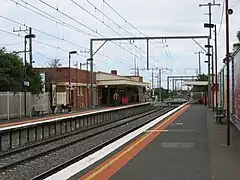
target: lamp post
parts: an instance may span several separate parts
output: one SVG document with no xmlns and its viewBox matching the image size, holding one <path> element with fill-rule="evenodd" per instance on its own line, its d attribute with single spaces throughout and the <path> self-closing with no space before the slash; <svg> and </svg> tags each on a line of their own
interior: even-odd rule
<svg viewBox="0 0 240 180">
<path fill-rule="evenodd" d="M 70 70 L 71 62 L 71 54 L 77 54 L 77 51 L 70 51 L 69 54 L 69 105 L 71 102 L 71 68 Z"/>
<path fill-rule="evenodd" d="M 26 35 L 24 38 L 24 83 L 23 81 L 24 89 L 24 115 L 26 118 L 27 110 L 27 100 L 26 95 L 27 91 L 27 87 L 29 87 L 29 82 L 27 78 L 27 65 L 26 54 L 27 50 L 26 49 L 27 39 L 37 38 L 36 37 L 34 34 L 28 34 L 30 35 Z"/>
</svg>

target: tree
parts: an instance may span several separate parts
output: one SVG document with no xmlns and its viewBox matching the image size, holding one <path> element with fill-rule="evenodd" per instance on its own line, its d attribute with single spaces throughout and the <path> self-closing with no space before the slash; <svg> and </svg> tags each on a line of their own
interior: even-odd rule
<svg viewBox="0 0 240 180">
<path fill-rule="evenodd" d="M 47 73 L 45 85 L 46 91 L 50 91 L 50 88 L 51 84 L 57 84 L 59 81 L 59 67 L 63 66 L 62 65 L 60 62 L 60 59 L 54 58 L 56 59 L 52 59 L 52 61 L 48 62 L 49 68 L 53 69 L 53 71 L 50 71 Z"/>
<path fill-rule="evenodd" d="M 56 59 L 54 59 L 48 63 L 49 67 L 53 68 L 57 68 L 62 66 L 61 62 L 60 64 L 60 59 L 54 58 Z"/>
<path fill-rule="evenodd" d="M 17 55 L 16 54 L 7 52 L 5 48 L 1 48 L 3 49 L 0 49 L 0 91 L 8 91 L 17 92 L 25 90 L 23 84 L 24 80 L 24 74 L 25 67 L 23 66 L 23 62 L 21 58 Z M 42 83 L 40 74 L 31 70 L 33 69 L 27 63 L 26 72 L 26 77 L 30 84 L 29 88 L 27 90 L 35 94 L 36 93 L 40 93 L 42 89 L 43 85 Z"/>
</svg>

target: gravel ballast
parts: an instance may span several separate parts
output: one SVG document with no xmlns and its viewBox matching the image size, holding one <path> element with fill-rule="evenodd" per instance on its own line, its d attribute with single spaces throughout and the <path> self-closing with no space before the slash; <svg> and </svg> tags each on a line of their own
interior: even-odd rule
<svg viewBox="0 0 240 180">
<path fill-rule="evenodd" d="M 30 179 L 41 173 L 42 173 L 60 164 L 65 162 L 70 159 L 75 157 L 82 153 L 83 153 L 98 145 L 107 141 L 147 121 L 149 121 L 150 117 L 152 117 L 156 114 L 154 113 L 149 116 L 142 118 L 136 120 L 120 126 L 121 127 L 114 128 L 106 132 L 104 132 L 98 135 L 79 142 L 73 145 L 61 149 L 41 157 L 29 162 L 23 163 L 5 171 L 1 172 L 0 179 L 6 179 L 11 180 L 9 179 L 17 180 Z M 19 159 L 27 156 L 31 156 L 35 153 L 36 154 L 43 150 L 46 151 L 46 149 L 51 148 L 54 146 L 59 146 L 67 141 L 71 141 L 82 138 L 89 135 L 103 130 L 111 127 L 116 126 L 116 123 L 124 123 L 121 121 L 82 133 L 63 139 L 45 145 L 40 147 L 37 147 L 27 151 L 1 160 L 0 166 L 2 166 L 10 161 Z"/>
</svg>

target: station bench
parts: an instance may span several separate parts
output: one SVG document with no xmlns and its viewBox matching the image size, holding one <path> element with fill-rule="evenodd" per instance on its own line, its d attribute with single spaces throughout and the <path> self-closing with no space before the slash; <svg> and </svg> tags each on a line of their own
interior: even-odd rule
<svg viewBox="0 0 240 180">
<path fill-rule="evenodd" d="M 47 114 L 43 105 L 41 104 L 36 104 L 38 105 L 33 105 L 33 109 L 37 114 L 38 115 L 43 115 Z"/>
<path fill-rule="evenodd" d="M 226 110 L 222 107 L 217 107 L 216 110 L 215 118 L 216 116 L 216 122 L 222 123 L 222 119 L 225 118 L 225 114 Z"/>
</svg>

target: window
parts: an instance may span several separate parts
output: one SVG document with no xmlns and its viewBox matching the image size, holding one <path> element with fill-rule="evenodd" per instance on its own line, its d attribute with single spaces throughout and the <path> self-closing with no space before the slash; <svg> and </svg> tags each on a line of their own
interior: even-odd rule
<svg viewBox="0 0 240 180">
<path fill-rule="evenodd" d="M 83 96 L 83 88 L 82 87 L 78 87 L 77 90 L 77 95 L 79 96 Z"/>
<path fill-rule="evenodd" d="M 83 89 L 84 88 L 80 87 L 80 95 L 83 96 Z"/>
</svg>

